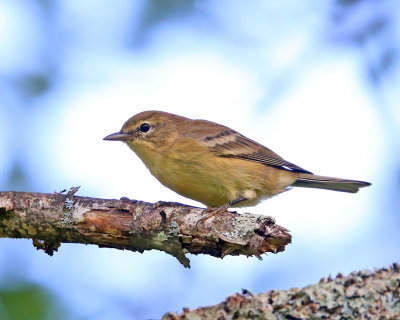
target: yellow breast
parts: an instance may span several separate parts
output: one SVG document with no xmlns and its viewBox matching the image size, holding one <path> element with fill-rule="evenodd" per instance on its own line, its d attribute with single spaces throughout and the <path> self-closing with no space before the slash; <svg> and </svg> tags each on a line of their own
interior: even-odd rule
<svg viewBox="0 0 400 320">
<path fill-rule="evenodd" d="M 189 152 L 171 150 L 162 152 L 140 145 L 130 146 L 141 159 L 150 171 L 162 184 L 181 195 L 200 202 L 209 207 L 218 207 L 245 195 L 249 200 L 237 205 L 248 206 L 255 205 L 263 199 L 284 191 L 288 185 L 292 184 L 295 180 L 293 173 L 271 167 L 252 161 L 217 156 L 207 150 L 194 148 Z"/>
</svg>

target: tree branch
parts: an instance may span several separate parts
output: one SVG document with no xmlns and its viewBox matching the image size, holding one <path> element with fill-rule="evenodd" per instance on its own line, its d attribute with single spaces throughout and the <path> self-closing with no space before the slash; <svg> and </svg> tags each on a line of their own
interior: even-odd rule
<svg viewBox="0 0 400 320">
<path fill-rule="evenodd" d="M 335 278 L 321 279 L 320 283 L 302 288 L 295 288 L 288 290 L 272 290 L 266 293 L 254 294 L 244 289 L 242 294 L 237 293 L 229 297 L 223 302 L 217 305 L 190 310 L 186 309 L 180 314 L 166 313 L 161 319 L 166 320 L 176 320 L 199 319 L 205 320 L 224 319 L 315 319 L 330 319 L 334 320 L 351 319 L 400 319 L 400 267 L 395 262 L 392 267 L 378 270 L 374 272 L 366 270 L 355 272 L 346 277 L 340 274 Z"/>
<path fill-rule="evenodd" d="M 288 230 L 276 224 L 271 217 L 249 214 L 238 214 L 227 211 L 221 213 L 201 223 L 197 223 L 203 216 L 203 209 L 170 202 L 149 203 L 123 198 L 119 200 L 111 200 L 74 196 L 78 188 L 71 188 L 70 192 L 52 194 L 17 192 L 0 192 L 0 237 L 21 238 L 32 238 L 36 247 L 50 254 L 57 250 L 60 243 L 72 243 L 95 244 L 99 246 L 143 252 L 145 250 L 157 249 L 173 255 L 186 267 L 190 266 L 186 253 L 207 254 L 217 257 L 223 257 L 227 255 L 242 255 L 259 257 L 266 252 L 280 253 L 291 240 Z"/>
</svg>

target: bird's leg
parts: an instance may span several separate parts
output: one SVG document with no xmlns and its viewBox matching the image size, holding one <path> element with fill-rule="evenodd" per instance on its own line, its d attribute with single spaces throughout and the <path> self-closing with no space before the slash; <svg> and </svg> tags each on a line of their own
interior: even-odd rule
<svg viewBox="0 0 400 320">
<path fill-rule="evenodd" d="M 238 198 L 233 200 L 228 203 L 229 207 L 241 202 L 248 200 L 245 196 L 242 196 Z"/>
<path fill-rule="evenodd" d="M 242 196 L 229 202 L 225 204 L 220 207 L 216 208 L 208 208 L 203 211 L 207 213 L 207 214 L 196 222 L 196 227 L 200 221 L 202 224 L 210 218 L 216 215 L 225 211 L 230 207 L 240 202 L 248 200 L 245 196 Z"/>
</svg>

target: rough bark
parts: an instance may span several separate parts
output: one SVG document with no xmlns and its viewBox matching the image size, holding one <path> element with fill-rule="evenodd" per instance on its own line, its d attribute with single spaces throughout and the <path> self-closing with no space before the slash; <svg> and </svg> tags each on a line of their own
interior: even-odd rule
<svg viewBox="0 0 400 320">
<path fill-rule="evenodd" d="M 168 313 L 163 316 L 162 320 L 232 320 L 256 319 L 267 320 L 290 319 L 294 320 L 311 319 L 330 319 L 334 320 L 357 319 L 400 319 L 400 273 L 399 265 L 395 263 L 392 267 L 371 272 L 367 270 L 355 272 L 346 277 L 339 275 L 334 279 L 322 279 L 319 284 L 309 286 L 300 289 L 296 288 L 288 290 L 272 291 L 256 295 L 244 290 L 243 294 L 234 294 L 218 305 L 191 310 L 185 310 L 180 314 Z"/>
<path fill-rule="evenodd" d="M 52 255 L 61 243 L 95 244 L 99 246 L 143 252 L 145 250 L 158 249 L 173 255 L 186 267 L 190 266 L 186 253 L 201 254 L 209 254 L 216 257 L 223 257 L 227 255 L 241 255 L 261 257 L 262 253 L 271 252 L 275 253 L 283 251 L 286 245 L 291 242 L 291 236 L 287 229 L 275 224 L 274 220 L 270 217 L 248 214 L 238 214 L 228 211 L 219 213 L 204 222 L 199 221 L 204 215 L 204 209 L 183 205 L 178 203 L 160 202 L 154 204 L 123 198 L 119 200 L 110 200 L 75 196 L 76 188 L 72 188 L 68 193 L 56 193 L 52 194 L 17 192 L 0 192 L 0 237 L 21 238 L 32 238 L 35 246 Z"/>
</svg>

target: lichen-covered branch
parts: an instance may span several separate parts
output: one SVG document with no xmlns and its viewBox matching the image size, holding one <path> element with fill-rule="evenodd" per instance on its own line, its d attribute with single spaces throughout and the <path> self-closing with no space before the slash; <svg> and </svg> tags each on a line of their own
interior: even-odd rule
<svg viewBox="0 0 400 320">
<path fill-rule="evenodd" d="M 222 319 L 226 320 L 265 319 L 271 320 L 286 319 L 329 319 L 333 320 L 352 319 L 400 319 L 400 272 L 399 265 L 395 263 L 392 267 L 382 269 L 372 272 L 366 270 L 353 273 L 346 277 L 339 275 L 334 279 L 322 279 L 319 284 L 308 286 L 304 288 L 296 288 L 288 290 L 271 291 L 260 294 L 253 294 L 245 290 L 242 294 L 234 294 L 218 305 L 191 310 L 185 310 L 180 314 L 168 313 L 163 316 L 162 320 L 177 320 L 198 319 L 207 320 Z"/>
<path fill-rule="evenodd" d="M 176 257 L 184 266 L 189 267 L 189 261 L 185 255 L 187 253 L 197 254 L 201 253 L 219 257 L 227 255 L 242 255 L 259 257 L 266 252 L 280 253 L 291 240 L 288 230 L 276 224 L 271 217 L 248 214 L 238 214 L 228 211 L 222 212 L 203 222 L 197 223 L 204 216 L 203 209 L 184 205 L 178 203 L 160 202 L 154 204 L 123 198 L 119 200 L 111 200 L 74 196 L 78 188 L 72 188 L 68 193 L 56 193 L 52 194 L 17 192 L 0 192 L 0 237 L 21 238 L 33 238 L 35 246 L 51 254 L 56 251 L 60 243 L 75 243 L 94 244 L 105 247 L 143 252 L 145 250 L 155 249 L 164 251 Z"/>
</svg>

